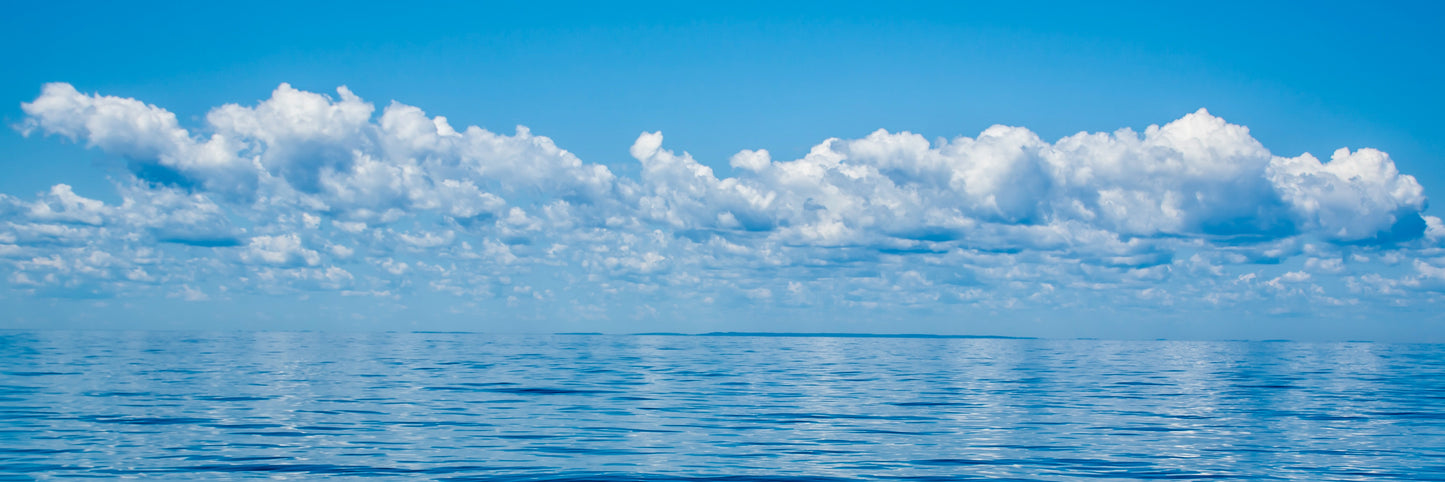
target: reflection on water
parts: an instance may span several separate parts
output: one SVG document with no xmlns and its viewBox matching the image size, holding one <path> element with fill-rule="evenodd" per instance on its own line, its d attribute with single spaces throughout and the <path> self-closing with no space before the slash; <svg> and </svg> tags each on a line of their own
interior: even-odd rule
<svg viewBox="0 0 1445 482">
<path fill-rule="evenodd" d="M 17 332 L 0 332 L 0 475 L 195 478 L 364 476 L 488 480 L 843 479 L 1089 478 L 1407 479 L 1445 477 L 1445 346 L 1425 345 L 1135 341 L 523 335 L 380 333 Z"/>
</svg>

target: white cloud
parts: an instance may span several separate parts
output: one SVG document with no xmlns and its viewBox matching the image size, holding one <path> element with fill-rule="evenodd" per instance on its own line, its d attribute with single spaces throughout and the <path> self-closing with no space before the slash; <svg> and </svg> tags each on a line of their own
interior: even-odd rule
<svg viewBox="0 0 1445 482">
<path fill-rule="evenodd" d="M 175 292 L 170 295 L 172 297 L 180 298 L 186 301 L 206 301 L 211 299 L 209 295 L 199 290 L 188 285 L 182 284 Z"/>
<path fill-rule="evenodd" d="M 761 230 L 791 243 L 834 246 L 919 241 L 955 241 L 978 248 L 1005 249 L 1033 244 L 1032 227 L 1053 226 L 1067 231 L 1063 238 L 1190 237 L 1208 240 L 1271 240 L 1301 234 L 1338 242 L 1405 241 L 1420 237 L 1425 225 L 1423 193 L 1413 177 L 1398 174 L 1388 157 L 1377 151 L 1339 152 L 1331 163 L 1310 163 L 1312 157 L 1283 158 L 1271 155 L 1241 126 L 1230 125 L 1202 110 L 1163 126 L 1150 126 L 1142 135 L 1126 129 L 1110 134 L 1078 134 L 1050 144 L 1023 128 L 995 126 L 974 137 L 932 143 L 915 134 L 879 131 L 857 140 L 828 139 L 798 161 L 774 162 L 763 152 L 745 151 L 731 159 L 739 177 L 720 179 L 694 159 L 662 148 L 662 135 L 650 132 L 639 137 L 631 152 L 643 163 L 640 215 L 675 229 Z"/>
<path fill-rule="evenodd" d="M 336 244 L 331 244 L 326 247 L 332 254 L 334 256 L 341 259 L 350 258 L 355 252 L 355 250 L 347 246 Z"/>
<path fill-rule="evenodd" d="M 1301 229 L 1315 232 L 1326 239 L 1345 241 L 1360 241 L 1378 238 L 1418 238 L 1426 230 L 1427 222 L 1420 216 L 1426 202 L 1422 188 L 1412 176 L 1400 175 L 1388 154 L 1372 149 L 1362 149 L 1351 153 L 1347 148 L 1335 151 L 1329 163 L 1322 163 L 1308 154 L 1293 158 L 1278 158 L 1270 164 L 1268 177 L 1298 217 Z"/>
<path fill-rule="evenodd" d="M 357 234 L 367 229 L 367 223 L 356 221 L 343 221 L 333 220 L 332 222 L 335 227 L 348 233 Z"/>
<path fill-rule="evenodd" d="M 104 224 L 105 218 L 110 214 L 102 202 L 76 195 L 70 186 L 65 184 L 57 184 L 51 188 L 50 192 L 38 201 L 29 205 L 29 217 L 39 221 L 47 221 L 96 225 Z"/>
<path fill-rule="evenodd" d="M 175 169 L 184 177 L 222 195 L 252 186 L 274 203 L 309 206 L 353 222 L 364 219 L 385 222 L 422 209 L 460 218 L 503 215 L 507 196 L 526 186 L 558 200 L 608 205 L 613 214 L 633 215 L 674 228 L 767 231 L 788 242 L 831 246 L 886 243 L 889 238 L 911 241 L 955 241 L 990 248 L 1022 242 L 1009 236 L 1009 227 L 1067 224 L 1128 236 L 1168 236 L 1276 238 L 1302 233 L 1342 242 L 1409 240 L 1425 230 L 1423 190 L 1412 177 L 1399 174 L 1386 154 L 1373 150 L 1339 151 L 1325 164 L 1306 154 L 1291 158 L 1273 156 L 1241 127 L 1200 110 L 1161 127 L 1069 136 L 1051 144 L 1020 127 L 993 126 L 979 135 L 931 143 L 917 134 L 879 131 L 859 140 L 826 140 L 801 159 L 775 163 L 765 151 L 742 151 L 730 160 L 740 175 L 722 179 L 690 156 L 665 150 L 661 133 L 643 133 L 630 149 L 644 169 L 638 181 L 616 178 L 604 165 L 588 164 L 522 127 L 511 137 L 472 127 L 457 132 L 443 117 L 429 118 L 419 108 L 393 103 L 373 122 L 374 108 L 342 86 L 338 100 L 283 85 L 257 106 L 224 105 L 206 116 L 211 137 L 204 141 L 178 125 L 170 112 L 130 99 L 81 94 L 67 84 L 50 84 L 26 109 L 25 130 L 64 135 L 136 161 L 138 176 L 153 177 L 152 164 Z"/>
<path fill-rule="evenodd" d="M 201 127 L 183 128 L 171 112 L 137 100 L 82 93 L 67 84 L 49 84 L 25 109 L 22 132 L 61 135 L 126 160 L 135 177 L 116 182 L 123 202 L 110 206 L 61 184 L 31 201 L 0 194 L 0 263 L 13 287 L 35 290 L 69 286 L 75 293 L 120 293 L 162 284 L 180 296 L 238 290 L 339 290 L 393 296 L 425 288 L 461 296 L 516 296 L 516 286 L 572 287 L 577 306 L 603 306 L 621 292 L 642 298 L 665 296 L 847 306 L 924 306 L 945 300 L 1000 310 L 1024 305 L 1063 306 L 1102 296 L 1126 305 L 1247 302 L 1261 285 L 1274 286 L 1279 296 L 1326 298 L 1319 290 L 1384 286 L 1390 289 L 1433 278 L 1435 264 L 1416 261 L 1414 279 L 1371 273 L 1437 247 L 1445 231 L 1437 217 L 1422 215 L 1427 199 L 1415 178 L 1399 173 L 1389 156 L 1373 149 L 1339 150 L 1325 163 L 1309 155 L 1276 157 L 1241 127 L 1201 110 L 1141 132 L 1081 133 L 1050 142 L 1023 127 L 993 126 L 974 137 L 929 140 L 916 133 L 877 131 L 859 139 L 826 139 L 797 160 L 776 160 L 765 150 L 745 150 L 727 159 L 735 175 L 724 178 L 691 155 L 668 149 L 660 132 L 641 133 L 629 151 L 642 167 L 635 178 L 615 176 L 606 166 L 586 162 L 522 126 L 509 136 L 472 126 L 459 129 L 414 107 L 393 102 L 380 111 L 342 86 L 333 97 L 280 85 L 269 98 L 251 106 L 228 104 L 212 110 Z"/>
<path fill-rule="evenodd" d="M 249 240 L 245 251 L 241 256 L 250 262 L 282 267 L 317 266 L 320 262 L 320 255 L 316 251 L 305 248 L 296 233 L 276 236 L 255 236 Z"/>
<path fill-rule="evenodd" d="M 302 217 L 304 225 L 309 229 L 315 229 L 319 228 L 321 221 L 321 217 L 308 213 L 302 213 Z"/>
<path fill-rule="evenodd" d="M 1424 216 L 1427 226 L 1425 236 L 1432 241 L 1438 241 L 1445 237 L 1445 225 L 1439 217 L 1433 216 Z"/>
<path fill-rule="evenodd" d="M 1305 264 L 1306 268 L 1319 272 L 1330 273 L 1338 273 L 1343 272 L 1345 268 L 1343 260 L 1336 258 L 1308 258 Z"/>
<path fill-rule="evenodd" d="M 455 237 L 454 231 L 447 231 L 441 234 L 430 232 L 425 232 L 415 235 L 407 233 L 402 233 L 398 234 L 398 238 L 403 242 L 416 248 L 423 249 L 434 248 L 446 245 L 451 244 Z"/>
<path fill-rule="evenodd" d="M 244 194 L 254 187 L 256 180 L 249 161 L 236 155 L 241 146 L 231 138 L 219 133 L 206 140 L 197 139 L 179 125 L 174 114 L 161 108 L 132 99 L 82 94 L 69 84 L 53 83 L 44 86 L 41 96 L 29 103 L 21 104 L 27 116 L 21 132 L 28 134 L 36 130 L 61 135 L 133 161 L 133 167 L 147 175 L 199 183 L 209 190 L 231 194 Z"/>
</svg>

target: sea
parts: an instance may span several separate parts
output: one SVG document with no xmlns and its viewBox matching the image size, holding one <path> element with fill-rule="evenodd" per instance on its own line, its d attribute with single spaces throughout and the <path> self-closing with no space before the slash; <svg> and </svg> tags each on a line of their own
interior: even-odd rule
<svg viewBox="0 0 1445 482">
<path fill-rule="evenodd" d="M 1135 341 L 765 334 L 525 335 L 396 332 L 0 331 L 0 479 L 354 479 L 524 481 L 1119 480 L 1445 480 L 1445 345 L 1234 341 Z"/>
</svg>

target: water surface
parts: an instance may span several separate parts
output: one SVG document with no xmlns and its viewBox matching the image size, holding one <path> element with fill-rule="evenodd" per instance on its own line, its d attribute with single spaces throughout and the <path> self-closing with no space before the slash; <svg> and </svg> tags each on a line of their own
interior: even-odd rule
<svg viewBox="0 0 1445 482">
<path fill-rule="evenodd" d="M 376 477 L 457 480 L 918 480 L 1279 479 L 1320 480 L 1445 479 L 1445 346 L 1362 343 L 1221 342 L 708 336 L 502 335 L 435 333 L 148 332 L 0 331 L 0 478 L 137 477 L 160 479 Z"/>
</svg>

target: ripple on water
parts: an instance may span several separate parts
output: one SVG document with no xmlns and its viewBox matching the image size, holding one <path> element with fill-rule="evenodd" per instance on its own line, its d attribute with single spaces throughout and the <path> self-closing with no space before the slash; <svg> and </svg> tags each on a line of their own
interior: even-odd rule
<svg viewBox="0 0 1445 482">
<path fill-rule="evenodd" d="M 500 336 L 458 333 L 329 334 L 325 333 L 11 332 L 0 334 L 0 477 L 318 478 L 367 476 L 488 481 L 597 480 L 671 481 L 1221 479 L 1364 480 L 1445 479 L 1445 350 L 1436 345 L 897 338 L 608 336 Z"/>
</svg>

